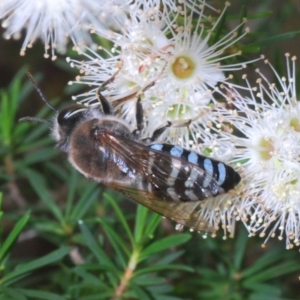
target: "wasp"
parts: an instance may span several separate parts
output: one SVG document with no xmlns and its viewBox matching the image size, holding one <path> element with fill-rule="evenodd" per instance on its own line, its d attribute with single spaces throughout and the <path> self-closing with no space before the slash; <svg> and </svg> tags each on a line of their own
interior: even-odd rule
<svg viewBox="0 0 300 300">
<path fill-rule="evenodd" d="M 136 118 L 137 128 L 133 132 L 125 121 L 115 116 L 113 107 L 103 95 L 99 92 L 99 106 L 90 106 L 79 104 L 74 105 L 61 111 L 57 111 L 54 119 L 50 121 L 29 117 L 22 118 L 21 121 L 28 120 L 49 122 L 56 145 L 60 150 L 67 153 L 69 162 L 76 169 L 86 177 L 111 188 L 157 213 L 176 222 L 182 226 L 186 226 L 197 231 L 213 231 L 197 211 L 200 201 L 227 192 L 235 187 L 241 180 L 240 175 L 230 166 L 224 163 L 185 149 L 179 146 L 155 142 L 167 127 L 171 126 L 170 122 L 164 127 L 155 130 L 152 136 L 145 139 L 140 138 L 143 125 L 143 119 L 142 106 L 139 98 L 136 103 Z M 28 75 L 45 103 L 50 107 L 54 109 L 46 99 L 34 81 L 31 75 Z"/>
</svg>

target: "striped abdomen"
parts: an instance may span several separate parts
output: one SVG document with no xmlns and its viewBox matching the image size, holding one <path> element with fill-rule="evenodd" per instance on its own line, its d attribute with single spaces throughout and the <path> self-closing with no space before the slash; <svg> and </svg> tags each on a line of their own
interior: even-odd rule
<svg viewBox="0 0 300 300">
<path fill-rule="evenodd" d="M 236 186 L 240 181 L 241 177 L 233 168 L 221 162 L 184 149 L 178 146 L 166 144 L 153 144 L 148 146 L 157 153 L 162 152 L 166 155 L 156 155 L 152 160 L 148 172 L 152 177 L 150 178 L 152 183 L 155 187 L 151 192 L 164 192 L 168 196 L 165 200 L 184 201 L 199 201 L 228 191 Z"/>
</svg>

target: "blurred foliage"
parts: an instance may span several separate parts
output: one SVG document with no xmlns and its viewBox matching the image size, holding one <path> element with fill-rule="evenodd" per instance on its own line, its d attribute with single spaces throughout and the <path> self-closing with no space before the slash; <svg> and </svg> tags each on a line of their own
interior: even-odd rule
<svg viewBox="0 0 300 300">
<path fill-rule="evenodd" d="M 173 223 L 131 202 L 119 195 L 85 179 L 69 166 L 65 156 L 58 153 L 50 136 L 48 124 L 32 122 L 18 122 L 19 118 L 29 115 L 49 119 L 49 109 L 38 98 L 31 83 L 25 76 L 24 58 L 19 57 L 20 44 L 16 42 L 6 42 L 2 39 L 0 43 L 1 84 L 0 97 L 0 162 L 0 188 L 3 193 L 0 199 L 0 299 L 66 299 L 147 299 L 173 300 L 178 299 L 219 299 L 238 300 L 299 299 L 300 256 L 297 250 L 285 251 L 283 243 L 273 240 L 269 241 L 265 250 L 260 247 L 261 240 L 253 238 L 249 240 L 246 232 L 239 228 L 234 239 L 224 241 L 220 237 L 203 239 L 199 233 L 175 232 Z M 300 27 L 286 27 L 289 20 L 294 20 L 297 3 L 292 1 L 279 5 L 269 0 L 264 2 L 254 0 L 251 7 L 247 6 L 247 1 L 237 1 L 231 6 L 238 7 L 236 16 L 229 11 L 224 18 L 231 22 L 247 16 L 254 28 L 248 42 L 240 45 L 245 53 L 257 53 L 261 50 L 272 53 L 270 59 L 277 62 L 276 67 L 281 68 L 278 52 L 287 51 L 281 41 L 286 40 L 288 46 L 299 52 L 299 47 L 291 46 Z M 36 44 L 33 51 L 28 51 L 26 61 L 31 69 L 40 71 L 47 78 L 34 74 L 35 80 L 40 83 L 45 94 L 54 97 L 60 93 L 74 75 L 63 59 L 59 59 L 54 63 L 42 59 L 43 48 Z M 77 87 L 65 87 L 65 96 L 69 98 Z M 50 102 L 55 106 L 64 107 L 62 99 Z M 241 9 L 241 2 L 246 6 Z"/>
</svg>

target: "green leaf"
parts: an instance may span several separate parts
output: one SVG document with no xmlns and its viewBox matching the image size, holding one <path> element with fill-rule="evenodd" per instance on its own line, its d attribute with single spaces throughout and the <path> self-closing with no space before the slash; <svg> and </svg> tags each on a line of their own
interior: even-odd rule
<svg viewBox="0 0 300 300">
<path fill-rule="evenodd" d="M 127 261 L 125 257 L 129 258 L 131 253 L 129 249 L 124 241 L 123 237 L 119 235 L 118 234 L 111 226 L 103 220 L 99 220 L 101 223 L 110 241 L 111 245 L 112 245 L 123 268 L 127 267 Z M 121 251 L 121 248 L 126 255 L 126 257 L 124 255 Z"/>
<path fill-rule="evenodd" d="M 16 115 L 21 103 L 24 98 L 28 93 L 27 85 L 22 85 L 22 80 L 24 76 L 24 68 L 22 68 L 14 77 L 9 86 L 6 90 L 0 90 L 0 133 L 2 142 L 7 146 L 11 146 L 18 140 L 17 135 L 18 130 L 20 126 L 16 126 Z"/>
<path fill-rule="evenodd" d="M 216 28 L 215 29 L 215 34 L 212 41 L 211 40 L 211 45 L 213 45 L 218 42 L 221 38 L 221 33 L 226 26 L 225 27 L 225 22 L 227 17 L 227 13 L 226 11 L 222 14 L 221 18 L 218 23 Z"/>
<path fill-rule="evenodd" d="M 67 219 L 68 219 L 74 206 L 75 195 L 76 191 L 79 173 L 74 169 L 73 168 L 69 177 L 68 184 L 69 187 L 65 210 L 65 215 Z"/>
<path fill-rule="evenodd" d="M 86 271 L 83 267 L 79 266 L 73 269 L 73 272 L 83 278 L 88 285 L 93 285 L 104 290 L 110 290 L 110 287 L 104 282 L 99 279 L 100 278 Z"/>
<path fill-rule="evenodd" d="M 144 233 L 144 226 L 145 228 L 148 213 L 148 209 L 145 207 L 141 205 L 138 205 L 137 207 L 137 211 L 135 223 L 134 236 L 135 242 L 138 243 L 141 241 L 144 236 L 143 231 Z"/>
<path fill-rule="evenodd" d="M 233 263 L 235 270 L 240 270 L 245 253 L 248 240 L 248 238 L 247 234 L 245 230 L 240 230 L 239 235 L 238 233 L 237 239 L 235 245 L 235 253 L 233 261 Z"/>
<path fill-rule="evenodd" d="M 173 270 L 181 271 L 194 272 L 194 269 L 191 267 L 185 265 L 177 264 L 170 264 L 168 265 L 162 265 L 154 266 L 137 270 L 135 273 L 135 276 L 139 276 L 148 273 L 152 273 L 160 271 Z"/>
<path fill-rule="evenodd" d="M 153 300 L 153 298 L 148 295 L 144 289 L 137 285 L 136 285 L 132 282 L 130 282 L 130 288 L 135 292 L 137 299 L 149 300 Z"/>
<path fill-rule="evenodd" d="M 17 154 L 21 154 L 25 152 L 32 151 L 33 149 L 44 148 L 49 146 L 49 144 L 51 149 L 57 156 L 58 152 L 53 148 L 53 143 L 47 136 L 45 137 L 41 137 L 34 141 L 30 143 L 25 143 L 25 141 L 23 139 L 21 145 L 19 142 L 17 148 L 15 149 L 15 153 Z M 26 162 L 27 164 L 32 162 L 36 162 L 38 160 L 35 158 L 29 158 Z M 25 155 L 31 156 L 33 154 L 29 153 Z M 36 152 L 42 151 L 45 149 L 40 149 L 42 150 L 37 150 Z M 26 135 L 27 133 L 28 132 L 23 133 Z M 24 166 L 26 164 L 22 162 Z M 48 150 L 50 150 L 49 147 Z"/>
<path fill-rule="evenodd" d="M 168 254 L 164 257 L 160 259 L 156 262 L 156 265 L 165 265 L 170 263 L 179 258 L 184 252 L 183 250 L 179 251 L 176 251 Z"/>
<path fill-rule="evenodd" d="M 147 290 L 154 294 L 161 296 L 162 296 L 162 294 L 168 293 L 173 291 L 173 287 L 170 285 L 165 283 L 165 284 L 153 286 L 147 287 Z"/>
<path fill-rule="evenodd" d="M 245 17 L 246 18 L 247 16 L 247 9 L 245 5 L 242 5 L 240 17 L 240 23 L 241 25 Z M 243 34 L 243 30 L 245 26 L 243 24 L 241 27 L 240 25 L 237 32 L 237 36 L 241 36 Z"/>
<path fill-rule="evenodd" d="M 49 254 L 37 259 L 30 262 L 18 265 L 14 270 L 0 280 L 0 285 L 7 286 L 18 280 L 20 277 L 24 276 L 24 275 L 44 266 L 60 260 L 70 252 L 70 247 L 69 247 L 64 246 L 59 249 Z"/>
<path fill-rule="evenodd" d="M 222 280 L 223 276 L 223 274 L 220 274 L 215 270 L 203 267 L 198 267 L 197 270 L 197 272 L 203 276 L 205 278 L 210 278 L 210 280 L 213 279 Z M 214 285 L 214 282 L 213 283 Z"/>
<path fill-rule="evenodd" d="M 252 14 L 249 14 L 247 17 L 247 19 L 259 19 L 271 16 L 273 13 L 273 11 L 269 11 L 265 10 L 261 12 L 260 11 L 256 13 Z"/>
<path fill-rule="evenodd" d="M 72 221 L 82 219 L 86 213 L 91 207 L 98 199 L 100 191 L 100 189 L 98 186 L 98 184 L 90 183 L 86 189 L 83 192 L 79 200 L 72 209 L 72 212 L 70 212 L 70 218 Z"/>
<path fill-rule="evenodd" d="M 3 195 L 1 191 L 0 193 L 0 211 L 2 214 L 1 208 L 2 210 L 3 199 Z M 1 217 L 0 219 L 1 221 Z"/>
<path fill-rule="evenodd" d="M 34 152 L 34 153 L 26 155 L 22 161 L 20 162 L 18 162 L 18 166 L 21 170 L 21 168 L 26 168 L 26 167 L 39 162 L 43 162 L 47 160 L 49 160 L 54 157 L 57 156 L 57 151 L 54 149 L 50 148 L 46 148 Z"/>
<path fill-rule="evenodd" d="M 95 256 L 99 263 L 108 267 L 113 273 L 117 275 L 118 271 L 115 265 L 110 259 L 108 255 L 105 252 L 98 244 L 87 227 L 82 220 L 78 221 L 82 233 L 84 238 L 86 242 L 86 245 Z"/>
<path fill-rule="evenodd" d="M 268 280 L 279 277 L 280 276 L 298 271 L 299 273 L 300 269 L 300 266 L 296 263 L 292 261 L 287 261 L 286 263 L 282 263 L 278 265 L 273 267 L 269 267 L 269 268 L 250 278 L 244 283 L 256 282 L 260 282 Z"/>
<path fill-rule="evenodd" d="M 0 296 L 1 298 L 7 300 L 5 299 L 14 300 L 28 300 L 24 295 L 15 289 L 13 288 L 2 288 L 3 294 L 1 292 Z M 3 295 L 6 298 L 2 298 L 1 296 Z"/>
<path fill-rule="evenodd" d="M 250 295 L 249 300 L 292 300 L 294 299 L 287 298 L 283 298 L 281 295 L 277 296 L 267 293 L 262 294 L 260 293 L 255 293 Z"/>
<path fill-rule="evenodd" d="M 44 164 L 46 168 L 52 172 L 54 176 L 62 181 L 68 181 L 69 175 L 69 171 L 65 168 L 64 164 L 60 164 L 60 165 L 53 163 L 55 162 L 49 161 L 51 162 L 45 162 Z M 69 163 L 68 166 L 69 168 Z"/>
<path fill-rule="evenodd" d="M 247 47 L 257 47 L 269 46 L 273 44 L 277 43 L 294 38 L 295 37 L 299 34 L 300 34 L 300 30 L 296 30 L 298 31 L 294 31 L 278 35 L 274 36 L 268 38 L 266 37 L 263 39 L 253 43 L 247 45 Z"/>
<path fill-rule="evenodd" d="M 85 295 L 86 296 L 76 298 L 76 300 L 99 300 L 103 299 L 107 300 L 108 299 L 112 299 L 112 293 L 111 291 L 107 292 L 101 292 L 103 291 L 99 292 L 98 292 L 94 294 L 88 295 L 89 296 Z"/>
<path fill-rule="evenodd" d="M 155 230 L 156 230 L 160 223 L 161 223 L 162 219 L 161 215 L 156 214 L 151 212 L 151 217 L 149 221 L 148 220 L 147 225 L 145 229 L 145 235 L 152 238 L 154 235 Z"/>
<path fill-rule="evenodd" d="M 174 297 L 175 296 L 161 295 L 157 295 L 159 296 L 154 299 L 161 300 L 182 300 L 182 298 Z"/>
<path fill-rule="evenodd" d="M 104 197 L 108 200 L 110 204 L 113 208 L 119 219 L 130 240 L 132 245 L 134 245 L 134 238 L 130 228 L 126 220 L 126 218 L 122 211 L 119 207 L 115 200 L 108 194 L 106 193 L 104 193 Z"/>
<path fill-rule="evenodd" d="M 251 278 L 253 277 L 255 273 L 259 273 L 259 272 L 269 268 L 270 265 L 273 264 L 278 263 L 276 262 L 282 258 L 281 250 L 280 252 L 278 249 L 273 250 L 275 251 L 269 251 L 262 256 L 257 260 L 255 264 L 253 264 L 249 267 L 247 269 L 243 270 L 243 276 L 244 278 L 248 277 Z"/>
<path fill-rule="evenodd" d="M 11 116 L 8 110 L 9 104 L 8 106 L 9 101 L 7 93 L 6 93 L 2 91 L 0 95 L 1 101 L 1 115 L 0 113 L 1 135 L 2 143 L 7 146 L 10 146 L 11 140 Z"/>
<path fill-rule="evenodd" d="M 18 221 L 12 230 L 9 234 L 5 241 L 1 246 L 0 253 L 0 261 L 2 261 L 9 252 L 12 247 L 22 231 L 25 227 L 28 221 L 29 221 L 30 215 L 31 214 L 27 213 Z"/>
<path fill-rule="evenodd" d="M 19 292 L 24 295 L 31 298 L 28 299 L 51 300 L 66 300 L 66 297 L 63 297 L 59 295 L 49 292 L 35 290 L 27 289 L 23 289 L 17 288 L 19 289 L 15 289 L 15 291 Z"/>
<path fill-rule="evenodd" d="M 163 284 L 166 282 L 166 278 L 159 277 L 155 276 L 155 277 L 148 274 L 143 274 L 145 275 L 135 276 L 136 277 L 132 278 L 132 281 L 136 284 L 140 286 L 144 286 L 159 285 Z"/>
<path fill-rule="evenodd" d="M 278 286 L 270 284 L 266 284 L 257 282 L 242 282 L 242 286 L 247 289 L 254 291 L 261 294 L 276 295 L 280 295 L 281 291 L 281 288 Z"/>
<path fill-rule="evenodd" d="M 41 123 L 37 126 L 33 126 L 32 123 L 21 122 L 18 127 L 19 132 L 18 133 L 23 135 L 25 131 L 27 133 L 22 140 L 22 143 L 23 147 L 27 147 L 27 145 L 31 145 L 34 142 L 40 141 L 41 139 L 46 140 L 48 144 L 52 144 L 53 146 L 53 139 L 52 139 L 47 135 L 45 138 L 45 133 L 50 131 L 49 130 L 49 126 L 46 124 Z"/>
<path fill-rule="evenodd" d="M 46 223 L 44 219 L 40 222 L 38 221 L 33 224 L 34 228 L 38 231 L 41 232 L 50 233 L 52 236 L 54 233 L 55 237 L 57 235 L 62 236 L 66 235 L 66 232 L 65 227 L 61 226 L 58 226 L 57 222 L 56 220 L 52 221 L 53 220 L 47 220 Z"/>
<path fill-rule="evenodd" d="M 192 236 L 188 233 L 181 233 L 183 234 L 178 234 L 170 236 L 167 237 L 159 240 L 151 244 L 143 250 L 140 256 L 141 260 L 146 258 L 155 253 L 164 250 L 169 249 L 172 247 L 178 246 L 178 245 L 186 243 L 191 237 Z"/>
<path fill-rule="evenodd" d="M 261 48 L 257 45 L 244 45 L 246 46 L 242 46 L 241 49 L 244 54 L 246 53 L 247 54 L 253 54 L 253 53 L 255 54 L 259 52 Z"/>
<path fill-rule="evenodd" d="M 61 224 L 64 224 L 65 222 L 64 218 L 60 209 L 53 200 L 51 196 L 48 192 L 47 188 L 45 184 L 45 180 L 43 176 L 37 172 L 30 169 L 26 169 L 25 171 L 24 169 L 24 174 L 26 174 L 29 181 L 34 189 L 41 199 L 57 219 Z"/>
</svg>

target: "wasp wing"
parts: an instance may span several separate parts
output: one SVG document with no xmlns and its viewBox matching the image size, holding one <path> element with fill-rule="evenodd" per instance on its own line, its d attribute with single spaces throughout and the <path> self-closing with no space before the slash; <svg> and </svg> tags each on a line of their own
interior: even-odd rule
<svg viewBox="0 0 300 300">
<path fill-rule="evenodd" d="M 157 189 L 161 192 L 162 199 L 172 201 L 199 201 L 219 194 L 225 191 L 219 186 L 214 178 L 202 168 L 179 157 L 173 156 L 164 152 L 152 149 L 148 146 L 115 133 L 106 131 L 102 134 L 101 141 L 102 146 L 110 152 L 114 153 L 121 160 L 133 171 L 140 174 Z"/>
<path fill-rule="evenodd" d="M 200 214 L 200 201 L 193 201 L 186 195 L 176 199 L 176 195 L 169 192 L 178 181 L 185 183 L 192 169 L 202 179 L 193 181 L 193 189 L 197 188 L 202 190 L 202 194 L 197 200 L 205 199 L 213 195 L 208 189 L 203 188 L 200 181 L 204 180 L 205 176 L 210 176 L 203 169 L 182 159 L 160 151 L 154 151 L 148 146 L 110 131 L 106 130 L 101 132 L 97 137 L 101 146 L 114 156 L 114 160 L 124 170 L 130 170 L 132 178 L 126 181 L 117 181 L 111 180 L 106 183 L 108 186 L 159 214 L 177 222 L 177 223 L 195 229 L 193 230 L 212 232 L 214 230 Z M 213 183 L 217 185 L 214 179 L 210 178 Z"/>
<path fill-rule="evenodd" d="M 196 231 L 210 232 L 214 232 L 216 230 L 199 214 L 200 206 L 200 202 L 167 202 L 161 201 L 156 195 L 155 197 L 145 191 L 125 186 L 110 184 L 109 186 L 127 197 L 137 202 L 151 210 L 184 226 L 191 228 Z"/>
</svg>

